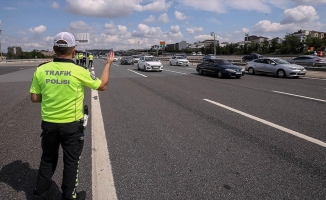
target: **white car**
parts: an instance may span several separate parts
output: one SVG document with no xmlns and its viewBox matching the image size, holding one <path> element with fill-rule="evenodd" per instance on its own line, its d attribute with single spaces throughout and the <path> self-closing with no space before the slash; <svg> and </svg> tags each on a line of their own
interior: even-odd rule
<svg viewBox="0 0 326 200">
<path fill-rule="evenodd" d="M 113 62 L 118 62 L 120 59 L 120 57 L 114 57 Z"/>
<path fill-rule="evenodd" d="M 138 61 L 137 68 L 138 66 L 138 70 L 149 71 L 157 71 L 161 72 L 163 67 L 163 65 L 160 60 L 159 60 L 153 56 L 142 56 Z"/>
<path fill-rule="evenodd" d="M 134 63 L 138 63 L 138 62 L 140 58 L 138 55 L 134 55 L 130 56 L 133 57 L 133 61 Z"/>
<path fill-rule="evenodd" d="M 197 55 L 204 55 L 200 52 L 198 52 Z"/>
<path fill-rule="evenodd" d="M 169 60 L 169 64 L 172 65 L 183 66 L 181 65 L 187 66 L 189 65 L 189 61 L 185 58 L 181 56 L 174 56 Z"/>
<path fill-rule="evenodd" d="M 192 55 L 197 55 L 196 52 L 192 52 Z"/>
</svg>

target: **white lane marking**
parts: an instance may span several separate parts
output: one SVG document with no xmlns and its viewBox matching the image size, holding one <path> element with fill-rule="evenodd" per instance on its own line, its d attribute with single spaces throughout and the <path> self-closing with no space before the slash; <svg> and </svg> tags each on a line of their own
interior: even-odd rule
<svg viewBox="0 0 326 200">
<path fill-rule="evenodd" d="M 127 70 L 142 76 L 144 77 L 148 77 L 140 73 L 133 71 L 135 70 L 128 69 Z"/>
<path fill-rule="evenodd" d="M 194 68 L 187 68 L 185 69 L 192 70 L 197 70 Z"/>
<path fill-rule="evenodd" d="M 326 79 L 319 78 L 309 77 L 300 77 L 302 78 L 315 80 L 319 80 L 326 81 Z"/>
<path fill-rule="evenodd" d="M 273 123 L 260 118 L 254 116 L 241 111 L 235 109 L 219 103 L 213 101 L 208 99 L 203 99 L 203 100 L 213 104 L 229 110 L 231 111 L 239 114 L 257 121 L 267 125 L 285 132 L 313 143 L 319 145 L 323 147 L 326 147 L 326 143 L 322 141 L 316 139 L 305 135 L 295 131 L 289 129 Z"/>
<path fill-rule="evenodd" d="M 188 75 L 186 73 L 178 72 L 164 69 L 162 70 L 171 72 L 176 73 L 177 73 L 185 75 Z"/>
<path fill-rule="evenodd" d="M 273 92 L 287 95 L 292 96 L 294 96 L 307 99 L 313 100 L 317 101 L 326 102 L 326 100 L 319 99 L 303 96 L 294 94 L 288 93 L 277 91 L 273 91 Z"/>
<path fill-rule="evenodd" d="M 110 161 L 107 143 L 106 137 L 100 104 L 100 102 L 97 90 L 92 90 L 91 94 L 92 96 L 91 106 L 92 112 L 92 173 L 92 195 L 93 195 L 92 199 L 102 199 L 117 200 L 116 190 L 114 185 L 114 181 L 112 171 L 112 167 Z M 95 74 L 93 70 L 91 73 Z"/>
</svg>

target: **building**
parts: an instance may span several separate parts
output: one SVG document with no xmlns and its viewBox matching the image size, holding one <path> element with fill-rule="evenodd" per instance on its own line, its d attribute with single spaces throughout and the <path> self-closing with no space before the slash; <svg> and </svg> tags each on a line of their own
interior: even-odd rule
<svg viewBox="0 0 326 200">
<path fill-rule="evenodd" d="M 325 37 L 326 33 L 325 32 L 311 31 L 309 33 L 310 36 L 315 37 L 321 39 Z"/>
<path fill-rule="evenodd" d="M 310 33 L 310 31 L 306 30 L 300 30 L 298 31 L 293 33 L 290 35 L 296 36 L 300 41 L 301 42 L 305 42 L 305 41 L 307 37 Z"/>
<path fill-rule="evenodd" d="M 175 44 L 175 50 L 180 50 L 187 49 L 187 45 L 186 41 L 182 41 L 180 42 Z"/>
<path fill-rule="evenodd" d="M 21 47 L 9 46 L 7 49 L 8 54 L 14 55 L 18 55 L 23 53 L 22 48 Z"/>
<path fill-rule="evenodd" d="M 250 36 L 246 36 L 244 39 L 244 41 L 249 41 L 257 43 L 262 43 L 269 40 L 268 39 L 268 38 L 260 36 L 252 35 Z"/>
<path fill-rule="evenodd" d="M 167 44 L 166 47 L 167 50 L 175 50 L 175 44 Z"/>
<path fill-rule="evenodd" d="M 41 50 L 40 53 L 47 57 L 51 57 L 55 55 L 54 51 L 45 50 Z"/>
<path fill-rule="evenodd" d="M 230 43 L 226 42 L 223 42 L 219 44 L 220 47 L 224 47 L 228 45 Z"/>
</svg>

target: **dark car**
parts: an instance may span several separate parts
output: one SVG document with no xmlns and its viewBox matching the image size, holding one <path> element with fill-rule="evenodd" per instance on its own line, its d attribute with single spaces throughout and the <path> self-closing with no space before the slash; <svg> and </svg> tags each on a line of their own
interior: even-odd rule
<svg viewBox="0 0 326 200">
<path fill-rule="evenodd" d="M 210 59 L 214 59 L 217 57 L 213 54 L 208 54 L 204 56 L 203 59 L 203 60 Z"/>
<path fill-rule="evenodd" d="M 263 58 L 263 56 L 259 54 L 255 53 L 252 53 L 252 54 L 244 56 L 242 59 L 242 62 L 246 62 L 261 58 Z"/>
<path fill-rule="evenodd" d="M 198 64 L 196 70 L 200 75 L 207 74 L 211 74 L 216 75 L 220 78 L 225 77 L 234 77 L 239 78 L 244 75 L 244 69 L 240 67 L 234 65 L 230 62 L 228 60 L 222 59 L 218 59 L 214 58 L 216 59 L 207 59 Z"/>
<path fill-rule="evenodd" d="M 120 64 L 123 65 L 127 64 L 131 65 L 135 64 L 134 63 L 133 57 L 129 56 L 125 57 L 124 57 L 120 60 Z"/>
</svg>

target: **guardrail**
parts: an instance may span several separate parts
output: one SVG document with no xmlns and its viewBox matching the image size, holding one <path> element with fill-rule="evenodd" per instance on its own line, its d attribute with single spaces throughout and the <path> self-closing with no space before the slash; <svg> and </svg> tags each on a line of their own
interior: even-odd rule
<svg viewBox="0 0 326 200">
<path fill-rule="evenodd" d="M 51 60 L 53 59 L 46 58 L 48 59 L 43 58 L 45 59 L 12 59 L 0 60 L 0 63 L 23 63 L 38 62 L 46 62 Z"/>
</svg>

